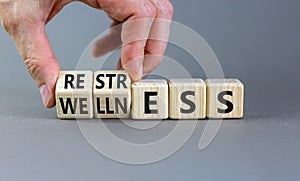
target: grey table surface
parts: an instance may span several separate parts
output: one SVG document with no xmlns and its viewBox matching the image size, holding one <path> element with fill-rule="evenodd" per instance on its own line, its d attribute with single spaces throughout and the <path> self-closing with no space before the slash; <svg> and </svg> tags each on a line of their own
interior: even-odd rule
<svg viewBox="0 0 300 181">
<path fill-rule="evenodd" d="M 57 120 L 55 109 L 48 110 L 43 108 L 39 95 L 33 80 L 29 77 L 13 43 L 4 30 L 0 29 L 0 80 L 1 84 L 0 95 L 0 180 L 147 180 L 298 180 L 300 176 L 300 140 L 300 104 L 299 95 L 300 85 L 299 80 L 300 36 L 299 11 L 300 5 L 299 1 L 289 0 L 260 0 L 244 1 L 224 0 L 202 1 L 194 0 L 184 1 L 174 0 L 175 13 L 174 20 L 182 23 L 192 28 L 205 38 L 215 52 L 219 59 L 226 77 L 237 77 L 245 83 L 245 118 L 237 120 L 224 120 L 218 134 L 210 145 L 205 150 L 199 150 L 197 146 L 207 120 L 199 121 L 195 130 L 191 137 L 181 149 L 171 156 L 159 162 L 139 166 L 120 163 L 112 160 L 100 154 L 88 144 L 82 135 L 76 121 Z M 47 31 L 57 57 L 61 63 L 62 69 L 74 69 L 82 52 L 89 43 L 109 26 L 110 21 L 103 12 L 89 8 L 79 3 L 73 3 L 64 9 L 47 27 Z M 177 59 L 190 68 L 190 73 L 195 77 L 203 75 L 186 61 L 189 57 L 186 53 L 172 46 L 168 48 L 167 55 Z M 132 130 L 124 129 L 123 123 L 116 121 L 112 122 L 106 121 L 107 126 L 125 138 L 140 141 L 141 136 L 136 136 Z M 154 134 L 161 135 L 171 121 L 166 121 L 161 123 Z M 145 132 L 145 139 L 151 139 L 151 135 Z M 111 62 L 108 67 L 112 68 L 116 62 Z M 135 134 L 142 135 L 143 131 Z"/>
</svg>

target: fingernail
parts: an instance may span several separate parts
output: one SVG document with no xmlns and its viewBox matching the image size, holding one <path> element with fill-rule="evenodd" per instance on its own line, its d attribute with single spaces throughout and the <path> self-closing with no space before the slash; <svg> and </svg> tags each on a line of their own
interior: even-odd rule
<svg viewBox="0 0 300 181">
<path fill-rule="evenodd" d="M 138 81 L 142 78 L 143 72 L 143 64 L 141 60 L 140 59 L 136 59 L 131 61 L 122 67 L 130 74 L 130 75 L 132 79 L 132 81 Z"/>
<path fill-rule="evenodd" d="M 51 98 L 51 95 L 46 85 L 45 84 L 40 87 L 40 92 L 44 106 L 47 107 L 47 105 L 48 105 Z"/>
</svg>

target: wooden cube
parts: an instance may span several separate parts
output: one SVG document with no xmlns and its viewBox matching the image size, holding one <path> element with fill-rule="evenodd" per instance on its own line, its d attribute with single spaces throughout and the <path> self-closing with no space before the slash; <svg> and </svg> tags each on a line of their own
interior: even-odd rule
<svg viewBox="0 0 300 181">
<path fill-rule="evenodd" d="M 131 80 L 129 75 L 123 70 L 119 71 L 111 71 L 99 71 L 95 72 L 94 77 L 94 83 L 93 87 L 94 97 L 94 114 L 96 118 L 127 118 L 130 116 L 131 94 Z"/>
<path fill-rule="evenodd" d="M 204 119 L 206 116 L 206 86 L 205 82 L 201 79 L 170 79 L 169 82 L 169 117 L 173 119 Z"/>
<path fill-rule="evenodd" d="M 168 117 L 168 86 L 167 81 L 163 80 L 141 80 L 140 82 L 136 82 L 132 83 L 132 108 L 131 115 L 133 119 L 167 119 Z"/>
<path fill-rule="evenodd" d="M 207 86 L 207 117 L 212 118 L 242 118 L 243 116 L 244 89 L 244 86 L 239 80 L 235 79 L 209 79 L 205 81 Z"/>
<path fill-rule="evenodd" d="M 63 119 L 89 119 L 93 117 L 93 102 L 92 98 L 93 96 L 92 91 L 93 73 L 90 71 L 61 71 L 56 85 L 56 92 L 57 114 L 58 118 Z"/>
</svg>

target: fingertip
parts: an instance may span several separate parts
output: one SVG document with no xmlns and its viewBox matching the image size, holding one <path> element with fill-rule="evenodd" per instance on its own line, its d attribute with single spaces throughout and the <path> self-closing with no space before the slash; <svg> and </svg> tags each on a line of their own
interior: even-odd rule
<svg viewBox="0 0 300 181">
<path fill-rule="evenodd" d="M 142 64 L 140 60 L 133 60 L 131 61 L 127 64 L 124 66 L 123 65 L 124 70 L 126 70 L 130 76 L 132 80 L 132 81 L 137 82 L 135 81 L 140 81 L 142 77 L 143 73 L 143 68 Z"/>
<path fill-rule="evenodd" d="M 141 78 L 139 78 L 135 77 L 137 78 L 132 78 L 133 83 L 134 82 L 138 82 L 141 81 Z"/>
<path fill-rule="evenodd" d="M 46 108 L 50 108 L 48 109 L 55 107 L 56 103 L 55 98 L 55 96 L 51 96 L 51 98 L 46 107 Z"/>
<path fill-rule="evenodd" d="M 101 49 L 98 48 L 97 43 L 95 43 L 93 47 L 92 54 L 94 58 L 97 58 L 101 56 L 103 52 L 102 53 Z"/>
</svg>

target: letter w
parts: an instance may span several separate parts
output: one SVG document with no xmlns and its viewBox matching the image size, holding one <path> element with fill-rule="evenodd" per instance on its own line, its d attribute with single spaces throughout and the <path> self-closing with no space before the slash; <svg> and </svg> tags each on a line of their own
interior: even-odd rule
<svg viewBox="0 0 300 181">
<path fill-rule="evenodd" d="M 71 98 L 66 98 L 66 102 L 64 105 L 64 100 L 63 98 L 59 98 L 62 110 L 64 114 L 68 114 L 69 106 L 70 108 L 70 110 L 72 114 L 75 114 L 77 105 L 77 98 L 74 98 L 74 106 L 73 108 Z"/>
</svg>

